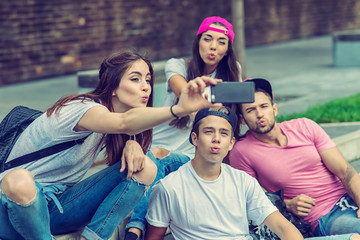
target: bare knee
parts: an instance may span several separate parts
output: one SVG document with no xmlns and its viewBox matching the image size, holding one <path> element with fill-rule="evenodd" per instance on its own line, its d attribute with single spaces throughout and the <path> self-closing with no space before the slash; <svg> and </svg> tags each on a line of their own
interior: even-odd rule
<svg viewBox="0 0 360 240">
<path fill-rule="evenodd" d="M 354 234 L 353 236 L 352 234 L 351 240 L 360 240 L 360 235 L 358 234 Z"/>
<path fill-rule="evenodd" d="M 155 158 L 161 159 L 165 157 L 169 154 L 169 151 L 167 149 L 161 148 L 152 148 L 151 150 Z"/>
<path fill-rule="evenodd" d="M 146 184 L 152 184 L 152 183 L 155 179 L 157 172 L 157 167 L 155 163 L 148 157 L 146 155 L 145 165 L 144 169 L 142 171 L 138 172 L 133 175 L 137 180 Z"/>
<path fill-rule="evenodd" d="M 34 180 L 32 174 L 28 171 L 24 169 L 15 169 L 4 176 L 1 183 L 1 188 L 4 194 L 10 199 L 20 204 L 28 204 L 34 200 L 36 196 L 36 188 Z"/>
</svg>

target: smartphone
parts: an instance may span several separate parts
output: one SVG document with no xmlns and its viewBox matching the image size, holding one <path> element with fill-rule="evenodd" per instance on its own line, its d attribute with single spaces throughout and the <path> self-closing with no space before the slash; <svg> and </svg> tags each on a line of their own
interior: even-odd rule
<svg viewBox="0 0 360 240">
<path fill-rule="evenodd" d="M 205 88 L 203 95 L 207 94 L 209 101 L 213 103 L 249 103 L 254 102 L 255 87 L 254 82 L 221 82 L 216 85 L 212 85 Z"/>
</svg>

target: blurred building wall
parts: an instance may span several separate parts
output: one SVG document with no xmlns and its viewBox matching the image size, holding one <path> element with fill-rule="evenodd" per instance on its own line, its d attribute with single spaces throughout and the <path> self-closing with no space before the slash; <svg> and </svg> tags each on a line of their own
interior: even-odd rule
<svg viewBox="0 0 360 240">
<path fill-rule="evenodd" d="M 360 1 L 358 0 L 266 0 L 244 0 L 245 18 L 245 32 L 246 46 L 252 46 L 296 39 L 322 35 L 331 33 L 335 31 L 360 28 Z"/>
<path fill-rule="evenodd" d="M 205 17 L 215 15 L 221 16 L 231 21 L 231 0 L 225 0 L 74 0 L 61 0 L 55 1 L 33 0 L 1 0 L 0 5 L 0 85 L 4 85 L 72 73 L 82 70 L 98 68 L 103 58 L 116 51 L 122 51 L 126 49 L 136 49 L 145 54 L 153 61 L 167 59 L 171 57 L 190 56 L 192 45 L 198 26 Z M 340 30 L 360 28 L 360 0 L 244 0 L 245 18 L 245 32 L 246 46 L 253 46 L 289 40 L 326 34 Z"/>
</svg>

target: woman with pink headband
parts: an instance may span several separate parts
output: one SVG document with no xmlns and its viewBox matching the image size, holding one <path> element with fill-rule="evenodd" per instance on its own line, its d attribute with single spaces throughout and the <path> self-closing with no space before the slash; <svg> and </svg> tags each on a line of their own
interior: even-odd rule
<svg viewBox="0 0 360 240">
<path fill-rule="evenodd" d="M 165 64 L 165 71 L 167 82 L 167 89 L 164 106 L 172 106 L 177 102 L 181 92 L 187 82 L 201 76 L 207 76 L 220 79 L 224 81 L 242 81 L 240 64 L 237 61 L 233 47 L 234 34 L 232 26 L 228 21 L 220 17 L 215 16 L 204 19 L 199 28 L 193 46 L 193 56 L 189 60 L 172 58 Z M 157 176 L 154 182 L 162 178 L 171 172 L 176 170 L 194 156 L 195 150 L 194 146 L 190 144 L 189 138 L 192 122 L 192 116 L 186 116 L 165 123 L 154 129 L 152 151 L 148 155 L 153 153 L 157 159 L 162 159 L 155 162 L 158 168 Z M 125 240 L 129 240 L 136 239 L 143 235 L 146 224 L 145 216 L 148 204 L 148 194 L 136 207 L 129 222 L 126 227 Z"/>
</svg>

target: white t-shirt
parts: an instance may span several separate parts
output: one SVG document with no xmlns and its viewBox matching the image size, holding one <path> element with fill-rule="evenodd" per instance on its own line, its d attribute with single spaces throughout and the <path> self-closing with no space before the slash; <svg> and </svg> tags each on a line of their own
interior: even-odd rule
<svg viewBox="0 0 360 240">
<path fill-rule="evenodd" d="M 49 117 L 44 113 L 28 126 L 20 136 L 9 155 L 7 162 L 20 156 L 60 143 L 82 138 L 88 136 L 83 144 L 78 144 L 70 148 L 60 152 L 23 165 L 17 168 L 22 168 L 26 169 L 32 173 L 35 180 L 44 186 L 55 184 L 61 184 L 71 186 L 81 180 L 92 164 L 99 152 L 99 148 L 94 154 L 94 150 L 98 145 L 103 135 L 99 133 L 94 133 L 90 131 L 74 131 L 73 129 L 85 113 L 91 108 L 95 106 L 104 106 L 92 101 L 74 101 L 63 107 L 58 114 L 54 113 Z M 0 173 L 0 180 L 4 177 L 13 168 Z"/>
<path fill-rule="evenodd" d="M 221 173 L 217 179 L 213 181 L 208 181 L 204 180 L 198 176 L 192 166 L 190 161 L 174 172 L 159 181 L 152 189 L 149 204 L 149 208 L 146 218 L 149 224 L 158 227 L 170 227 L 172 234 L 175 239 L 220 239 L 252 239 L 249 234 L 248 224 L 248 220 L 253 220 L 257 225 L 262 224 L 266 217 L 278 209 L 269 201 L 269 200 L 255 178 L 242 171 L 233 168 L 225 164 L 221 164 Z"/>
<path fill-rule="evenodd" d="M 191 159 L 193 158 L 195 153 L 195 149 L 193 145 L 189 142 L 189 136 L 191 131 L 192 121 L 189 122 L 186 128 L 182 129 L 177 128 L 169 125 L 171 121 L 169 121 L 164 123 L 153 128 L 153 132 L 152 147 L 165 148 L 171 152 L 178 153 L 182 153 L 186 155 Z M 165 68 L 166 84 L 167 88 L 163 106 L 170 106 L 176 103 L 177 97 L 175 93 L 172 90 L 169 83 L 170 78 L 175 75 L 180 75 L 186 79 L 187 79 L 187 66 L 184 59 L 172 58 L 166 62 Z M 216 70 L 209 76 L 214 78 L 216 75 Z"/>
</svg>

